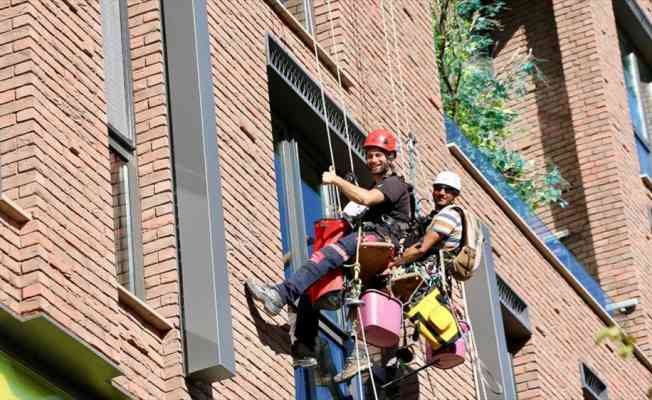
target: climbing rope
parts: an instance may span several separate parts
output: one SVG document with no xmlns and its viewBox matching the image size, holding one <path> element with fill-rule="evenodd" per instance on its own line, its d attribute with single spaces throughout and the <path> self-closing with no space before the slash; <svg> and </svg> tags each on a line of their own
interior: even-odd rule
<svg viewBox="0 0 652 400">
<path fill-rule="evenodd" d="M 410 119 L 407 117 L 408 112 L 405 93 L 405 82 L 403 78 L 402 71 L 402 63 L 401 58 L 399 52 L 399 48 L 397 38 L 397 33 L 395 17 L 395 13 L 394 0 L 390 0 L 390 12 L 392 25 L 394 46 L 394 56 L 396 60 L 397 64 L 398 79 L 401 84 L 401 106 L 403 113 L 403 122 L 402 126 L 406 131 L 411 133 Z"/>
<path fill-rule="evenodd" d="M 384 4 L 384 0 L 380 0 L 380 9 L 385 45 L 385 56 L 387 60 L 388 72 L 389 72 L 392 95 L 392 99 L 394 114 L 394 119 L 396 126 L 397 134 L 399 145 L 399 150 L 403 150 L 404 148 L 401 130 L 405 128 L 405 125 L 402 125 L 400 121 L 398 107 L 398 101 L 395 87 L 399 84 L 395 84 L 389 44 L 387 29 L 387 24 L 385 16 Z M 393 38 L 393 46 L 394 57 L 398 60 L 397 64 L 400 68 L 401 64 L 398 52 L 395 17 L 394 12 L 394 4 L 393 0 L 390 0 L 390 14 L 392 22 Z M 402 167 L 404 171 L 408 169 L 407 159 L 401 155 Z M 403 104 L 404 120 L 407 120 L 406 113 L 405 102 L 403 98 Z M 403 81 L 401 69 L 399 69 L 399 79 Z M 402 83 L 402 92 L 404 92 L 404 82 Z"/>
<path fill-rule="evenodd" d="M 357 323 L 355 327 L 354 325 L 354 342 L 356 357 L 358 376 L 358 385 L 359 389 L 360 399 L 364 398 L 362 390 L 362 374 L 360 360 L 360 356 L 358 348 L 358 337 L 356 332 Z"/>
<path fill-rule="evenodd" d="M 313 34 L 313 44 L 316 66 L 318 74 L 319 86 L 321 95 L 322 107 L 325 122 L 330 158 L 331 164 L 331 168 L 334 169 L 335 167 L 335 160 L 331 136 L 330 129 L 330 124 L 329 117 L 327 111 L 325 93 L 323 82 L 319 57 L 317 41 L 316 34 Z M 335 191 L 339 194 L 336 196 L 338 212 L 341 213 L 342 209 L 340 200 L 339 191 L 337 187 L 335 187 Z"/>
<path fill-rule="evenodd" d="M 373 373 L 369 351 L 365 333 L 364 328 L 361 328 L 362 336 L 364 347 L 367 357 L 369 364 L 369 378 L 371 382 L 374 396 L 374 400 L 379 400 L 374 378 Z M 361 319 L 361 312 L 359 307 L 357 307 L 357 315 L 359 322 Z M 359 373 L 361 378 L 361 370 Z M 359 363 L 359 358 L 358 361 Z"/>
<path fill-rule="evenodd" d="M 477 352 L 477 343 L 475 339 L 474 330 L 468 311 L 468 305 L 465 293 L 465 288 L 464 283 L 458 282 L 458 289 L 460 292 L 464 306 L 465 319 L 469 326 L 469 331 L 467 335 L 463 335 L 466 347 L 471 349 L 470 354 L 475 386 L 478 390 L 482 390 L 483 398 L 487 398 L 487 393 L 483 371 L 479 366 L 479 358 Z"/>
<path fill-rule="evenodd" d="M 399 134 L 396 136 L 400 136 L 399 117 L 398 110 L 395 87 L 395 83 L 393 73 L 393 69 L 391 63 L 387 62 L 389 76 L 392 95 L 392 100 L 394 115 L 395 115 L 394 122 L 396 125 L 397 131 Z M 389 41 L 387 31 L 387 25 L 385 17 L 384 4 L 384 0 L 380 0 L 380 5 L 379 5 L 381 16 L 383 31 L 385 46 L 385 54 L 387 59 L 391 58 L 390 57 Z"/>
<path fill-rule="evenodd" d="M 331 5 L 330 0 L 326 0 L 331 38 L 331 52 L 335 59 L 335 65 L 337 73 L 338 83 L 338 99 L 341 103 L 343 108 L 343 115 L 345 131 L 345 136 L 347 141 L 350 165 L 351 171 L 354 176 L 356 176 L 353 158 L 350 132 L 348 127 L 347 108 L 346 102 L 342 93 L 343 87 L 342 83 L 341 70 L 339 63 L 339 53 L 335 49 L 335 44 L 334 27 L 331 9 Z M 344 41 L 344 34 L 343 39 Z"/>
<path fill-rule="evenodd" d="M 360 361 L 360 357 L 357 332 L 359 327 L 362 334 L 362 340 L 367 361 L 369 364 L 369 373 L 375 400 L 379 400 L 371 366 L 371 360 L 364 330 L 364 327 L 359 326 L 361 319 L 361 314 L 360 307 L 361 303 L 360 299 L 362 284 L 360 278 L 360 264 L 359 260 L 361 243 L 363 239 L 362 234 L 362 226 L 358 226 L 355 263 L 351 264 L 346 264 L 343 266 L 353 269 L 353 278 L 350 284 L 350 296 L 347 302 L 348 306 L 356 309 L 358 317 L 353 319 L 352 328 L 354 339 L 355 353 L 357 366 L 360 395 L 362 399 L 362 373 Z"/>
</svg>

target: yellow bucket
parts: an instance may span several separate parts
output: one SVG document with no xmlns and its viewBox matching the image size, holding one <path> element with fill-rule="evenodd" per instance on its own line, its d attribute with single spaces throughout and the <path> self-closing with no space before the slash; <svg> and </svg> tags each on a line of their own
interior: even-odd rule
<svg viewBox="0 0 652 400">
<path fill-rule="evenodd" d="M 432 349 L 435 350 L 456 340 L 459 336 L 459 331 L 453 315 L 449 309 L 442 304 L 439 300 L 440 293 L 438 289 L 434 289 L 418 303 L 407 311 L 407 316 L 415 325 L 416 331 L 429 342 Z"/>
</svg>

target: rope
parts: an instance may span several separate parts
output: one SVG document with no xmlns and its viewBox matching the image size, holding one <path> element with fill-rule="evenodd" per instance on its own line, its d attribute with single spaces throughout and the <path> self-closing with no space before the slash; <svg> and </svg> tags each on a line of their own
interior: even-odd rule
<svg viewBox="0 0 652 400">
<path fill-rule="evenodd" d="M 393 108 L 395 116 L 394 122 L 396 125 L 396 127 L 400 129 L 399 124 L 399 118 L 396 95 L 395 89 L 395 85 L 393 73 L 393 69 L 390 63 L 387 63 L 389 73 L 393 104 Z M 390 56 L 389 43 L 387 32 L 387 26 L 385 17 L 384 6 L 384 0 L 380 0 L 380 10 L 384 37 L 386 58 L 389 60 Z"/>
<path fill-rule="evenodd" d="M 397 134 L 399 145 L 399 151 L 404 149 L 401 129 L 406 127 L 407 123 L 403 124 L 400 123 L 399 113 L 397 104 L 398 102 L 396 92 L 390 53 L 389 46 L 389 41 L 387 33 L 387 25 L 384 11 L 383 0 L 380 0 L 380 10 L 383 27 L 383 31 L 385 42 L 385 53 L 389 71 L 392 93 L 395 122 L 397 129 Z M 402 80 L 402 72 L 400 68 L 401 64 L 398 54 L 398 49 L 394 8 L 394 4 L 393 0 L 390 0 L 390 13 L 392 21 L 394 57 L 398 59 L 399 73 L 399 79 Z M 408 168 L 406 157 L 402 157 L 402 151 L 397 152 L 401 155 L 402 167 L 405 172 Z M 404 82 L 402 82 L 403 107 L 404 119 L 407 120 L 406 113 L 404 95 Z"/>
<path fill-rule="evenodd" d="M 313 45 L 317 70 L 318 74 L 319 86 L 321 94 L 322 106 L 322 111 L 323 111 L 326 129 L 331 163 L 331 169 L 334 170 L 335 168 L 335 161 L 334 154 L 331 137 L 330 128 L 330 124 L 329 117 L 327 113 L 325 94 L 320 63 L 319 58 L 316 34 L 313 34 Z M 339 193 L 338 192 L 337 201 L 338 213 L 342 211 Z M 337 188 L 336 186 L 336 191 L 339 192 Z"/>
<path fill-rule="evenodd" d="M 478 365 L 478 359 L 476 343 L 474 333 L 474 329 L 469 315 L 468 314 L 468 305 L 465 293 L 465 288 L 464 283 L 458 283 L 458 287 L 460 287 L 460 293 L 462 297 L 465 312 L 466 320 L 469 325 L 469 335 L 463 335 L 466 346 L 471 349 L 470 355 L 472 366 L 475 386 L 478 391 L 482 390 L 483 398 L 487 398 L 487 393 L 483 371 Z M 482 379 L 479 379 L 479 375 L 483 375 Z"/>
<path fill-rule="evenodd" d="M 358 326 L 354 327 L 354 342 L 356 357 L 357 366 L 358 374 L 358 385 L 359 389 L 360 399 L 364 398 L 362 390 L 362 374 L 360 362 L 360 357 L 358 349 L 358 337 L 356 331 L 357 331 L 357 327 Z"/>
<path fill-rule="evenodd" d="M 369 377 L 371 381 L 375 400 L 379 400 L 379 399 L 375 383 L 375 380 L 373 376 L 373 372 L 371 364 L 371 359 L 369 355 L 369 351 L 365 333 L 364 328 L 361 329 L 363 342 L 367 356 L 367 359 L 369 363 Z M 359 306 L 357 309 L 358 316 L 358 320 L 361 320 L 361 312 Z"/>
<path fill-rule="evenodd" d="M 401 58 L 398 52 L 397 30 L 395 20 L 395 12 L 394 2 L 395 1 L 391 0 L 390 6 L 390 10 L 392 22 L 393 35 L 395 59 L 397 60 L 397 65 L 398 79 L 401 84 L 401 99 L 403 115 L 403 125 L 404 129 L 407 128 L 407 132 L 411 132 L 410 120 L 407 116 L 408 112 L 405 93 L 405 82 L 403 78 L 402 71 L 402 65 Z"/>
<path fill-rule="evenodd" d="M 335 65 L 337 73 L 338 83 L 338 100 L 341 101 L 343 109 L 343 115 L 345 131 L 345 135 L 347 140 L 351 171 L 355 177 L 355 170 L 352 151 L 351 138 L 348 125 L 347 110 L 346 102 L 342 93 L 342 87 L 343 89 L 341 74 L 341 70 L 339 66 L 339 53 L 335 49 L 335 42 L 333 21 L 330 0 L 326 0 L 331 37 L 332 47 L 331 53 L 335 59 Z"/>
</svg>

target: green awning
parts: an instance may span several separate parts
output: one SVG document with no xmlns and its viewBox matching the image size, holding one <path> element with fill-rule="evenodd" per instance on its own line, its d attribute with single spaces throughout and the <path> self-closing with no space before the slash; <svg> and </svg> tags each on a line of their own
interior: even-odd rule
<svg viewBox="0 0 652 400">
<path fill-rule="evenodd" d="M 131 399 L 127 395 L 112 385 L 112 379 L 123 374 L 114 363 L 46 315 L 42 314 L 33 315 L 25 319 L 19 317 L 5 307 L 0 304 L 0 346 L 13 356 L 19 357 L 22 362 L 65 388 L 92 398 L 112 400 Z"/>
</svg>

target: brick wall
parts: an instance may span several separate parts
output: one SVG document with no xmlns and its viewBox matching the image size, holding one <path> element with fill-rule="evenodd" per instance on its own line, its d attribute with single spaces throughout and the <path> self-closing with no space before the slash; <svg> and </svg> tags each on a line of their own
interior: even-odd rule
<svg viewBox="0 0 652 400">
<path fill-rule="evenodd" d="M 42 310 L 120 366 L 124 374 L 115 383 L 137 399 L 293 399 L 295 389 L 284 316 L 265 322 L 252 319 L 242 282 L 251 275 L 266 282 L 282 279 L 279 219 L 274 174 L 272 133 L 265 55 L 265 32 L 276 34 L 315 79 L 318 75 L 313 52 L 264 1 L 243 7 L 237 2 L 208 0 L 208 14 L 228 258 L 237 377 L 211 385 L 188 381 L 184 378 L 170 152 L 160 7 L 157 0 L 128 0 L 131 47 L 147 303 L 176 327 L 171 332 L 159 332 L 118 300 L 114 263 L 115 255 L 99 5 L 94 2 L 48 2 L 32 1 L 0 1 L 0 48 L 0 156 L 3 193 L 33 215 L 31 221 L 20 227 L 5 216 L 0 217 L 0 287 L 4 304 L 23 314 Z M 550 266 L 469 174 L 452 157 L 446 148 L 437 77 L 433 55 L 429 8 L 426 2 L 384 2 L 387 10 L 381 15 L 377 1 L 333 2 L 337 48 L 353 84 L 340 100 L 363 128 L 389 127 L 406 135 L 409 130 L 417 134 L 418 184 L 422 198 L 427 196 L 431 177 L 444 167 L 462 173 L 465 187 L 461 203 L 479 213 L 491 229 L 498 272 L 530 306 L 534 337 L 515 358 L 516 380 L 520 398 L 580 398 L 578 360 L 584 360 L 606 380 L 613 395 L 628 399 L 641 399 L 645 389 L 626 382 L 650 382 L 650 374 L 638 361 L 622 361 L 607 346 L 596 346 L 587 331 L 595 332 L 604 324 Z M 428 370 L 418 376 L 419 399 L 473 399 L 476 393 L 469 362 L 451 371 Z M 319 41 L 329 50 L 330 35 L 322 2 L 315 13 Z M 338 98 L 337 79 L 322 66 L 325 87 L 331 97 Z M 392 3 L 399 45 L 393 48 Z M 382 15 L 390 44 L 386 49 Z M 621 169 L 636 161 L 631 156 Z"/>
<path fill-rule="evenodd" d="M 542 162 L 548 158 L 557 164 L 571 185 L 564 197 L 571 203 L 568 208 L 548 207 L 538 210 L 538 214 L 554 230 L 571 232 L 564 241 L 575 255 L 598 280 L 607 293 L 616 301 L 637 298 L 649 305 L 648 289 L 650 282 L 645 272 L 652 257 L 649 244 L 650 236 L 648 211 L 652 197 L 640 181 L 638 162 L 627 107 L 614 13 L 611 2 L 538 2 L 534 4 L 514 1 L 504 16 L 505 29 L 498 37 L 500 43 L 497 49 L 496 64 L 501 67 L 508 63 L 514 53 L 532 49 L 536 57 L 544 60 L 540 65 L 545 76 L 545 83 L 530 83 L 531 92 L 513 104 L 522 116 L 515 129 L 524 133 L 511 144 L 524 152 L 527 157 Z M 643 349 L 648 350 L 649 318 L 644 307 L 621 322 L 637 337 Z M 639 2 L 650 9 L 649 2 Z"/>
</svg>

